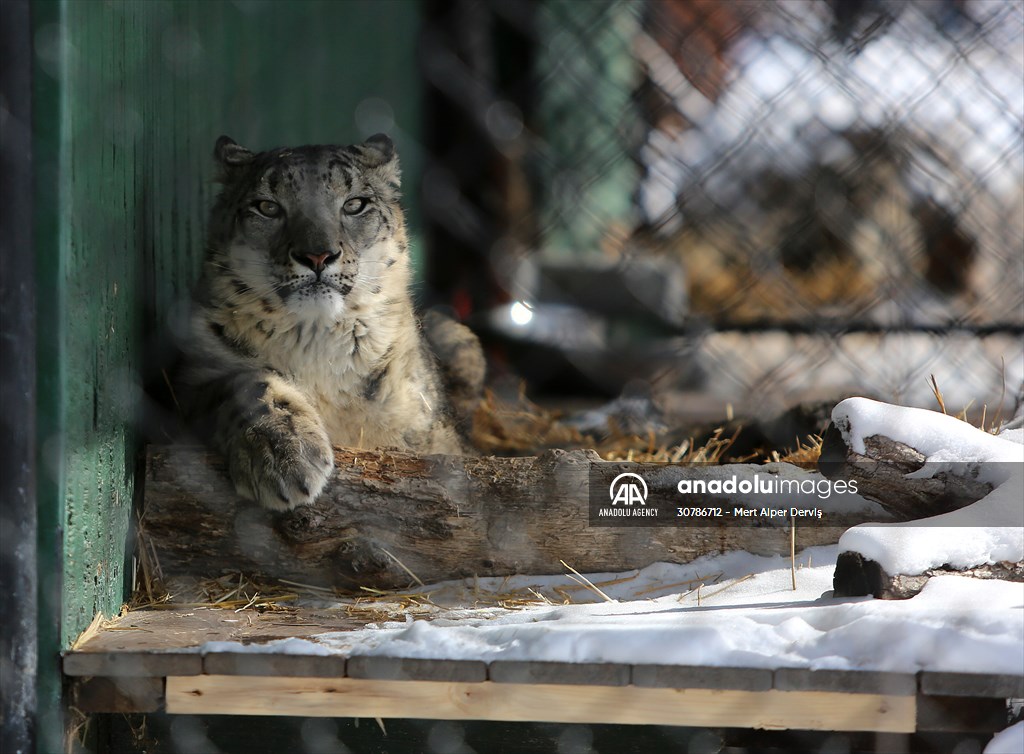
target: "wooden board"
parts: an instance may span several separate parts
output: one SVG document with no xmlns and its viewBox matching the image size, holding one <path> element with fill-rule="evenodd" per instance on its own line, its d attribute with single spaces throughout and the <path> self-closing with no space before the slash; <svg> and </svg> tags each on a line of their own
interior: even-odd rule
<svg viewBox="0 0 1024 754">
<path fill-rule="evenodd" d="M 362 628 L 369 621 L 350 617 L 344 610 L 306 608 L 283 611 L 257 612 L 253 610 L 239 611 L 205 607 L 136 610 L 109 622 L 79 648 L 84 652 L 111 651 L 152 651 L 175 650 L 197 646 L 209 641 L 237 641 L 243 643 L 262 643 L 278 639 L 309 636 L 334 631 L 344 631 Z"/>
<path fill-rule="evenodd" d="M 807 668 L 779 668 L 774 671 L 774 688 L 789 691 L 839 691 L 849 693 L 882 693 L 888 695 L 908 695 L 915 694 L 917 690 L 917 680 L 914 674 L 865 670 L 814 670 Z"/>
<path fill-rule="evenodd" d="M 922 671 L 920 681 L 921 693 L 932 695 L 970 697 L 1012 698 L 1020 699 L 1024 698 L 1024 669 L 1017 668 L 1023 672 L 1015 674 L 997 674 L 959 673 L 932 671 Z"/>
<path fill-rule="evenodd" d="M 364 626 L 366 621 L 351 618 L 344 611 L 308 609 L 266 613 L 197 607 L 175 610 L 146 610 L 134 611 L 109 623 L 77 650 L 65 654 L 63 667 L 66 675 L 81 676 L 154 676 L 194 674 L 211 671 L 203 668 L 204 657 L 198 652 L 181 652 L 187 649 L 197 649 L 207 642 L 264 643 L 280 639 L 301 638 L 328 632 L 352 630 Z M 344 675 L 344 658 L 305 657 L 301 655 L 262 655 L 244 653 L 212 660 L 213 670 L 220 673 L 262 674 L 270 670 L 289 675 Z M 341 671 L 336 665 L 341 659 Z"/>
<path fill-rule="evenodd" d="M 464 683 L 346 679 L 245 678 L 207 675 L 167 678 L 166 709 L 170 714 L 223 714 L 467 720 L 487 720 L 623 724 L 656 724 L 681 726 L 860 731 L 908 733 L 916 729 L 916 697 L 831 692 L 658 689 L 636 687 L 545 685 L 505 683 Z"/>
</svg>

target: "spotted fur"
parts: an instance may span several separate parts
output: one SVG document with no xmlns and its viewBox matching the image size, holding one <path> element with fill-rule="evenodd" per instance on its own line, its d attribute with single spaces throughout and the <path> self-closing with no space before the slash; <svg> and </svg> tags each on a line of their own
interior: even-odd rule
<svg viewBox="0 0 1024 754">
<path fill-rule="evenodd" d="M 357 146 L 311 146 L 254 153 L 222 136 L 215 149 L 223 187 L 210 216 L 207 254 L 190 324 L 187 379 L 199 414 L 212 419 L 212 441 L 225 455 L 237 492 L 271 509 L 287 509 L 314 501 L 334 469 L 332 445 L 371 447 L 395 446 L 420 452 L 459 453 L 461 448 L 431 354 L 425 349 L 409 292 L 410 268 L 407 237 L 399 198 L 400 174 L 394 147 L 388 137 L 380 134 Z"/>
</svg>

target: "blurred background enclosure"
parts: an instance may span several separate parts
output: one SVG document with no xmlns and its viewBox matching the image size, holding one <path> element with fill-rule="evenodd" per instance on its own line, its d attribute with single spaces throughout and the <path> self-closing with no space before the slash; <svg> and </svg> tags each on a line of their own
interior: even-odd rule
<svg viewBox="0 0 1024 754">
<path fill-rule="evenodd" d="M 431 289 L 502 344 L 513 366 L 535 388 L 614 395 L 631 378 L 643 378 L 684 412 L 722 413 L 726 403 L 744 410 L 770 411 L 800 401 L 852 392 L 934 407 L 928 376 L 934 374 L 949 406 L 1013 404 L 1023 373 L 1021 330 L 1024 320 L 1024 7 L 996 0 L 730 2 L 726 0 L 480 2 L 428 3 L 421 33 L 420 62 L 427 91 L 423 204 Z"/>
</svg>

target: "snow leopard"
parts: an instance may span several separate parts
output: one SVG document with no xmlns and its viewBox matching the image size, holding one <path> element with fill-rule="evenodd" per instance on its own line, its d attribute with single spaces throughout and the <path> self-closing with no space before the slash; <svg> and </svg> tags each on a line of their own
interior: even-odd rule
<svg viewBox="0 0 1024 754">
<path fill-rule="evenodd" d="M 421 330 L 410 291 L 410 252 L 400 197 L 400 167 L 391 138 L 379 133 L 360 144 L 308 146 L 253 152 L 223 135 L 214 146 L 221 190 L 210 213 L 206 254 L 184 342 L 186 365 L 183 380 L 191 406 L 213 447 L 223 454 L 238 494 L 272 510 L 286 510 L 315 501 L 334 470 L 333 445 L 367 448 L 392 447 L 423 453 L 459 454 L 467 450 L 443 390 L 441 374 Z M 441 325 L 464 340 L 479 343 L 465 327 L 450 320 Z"/>
</svg>

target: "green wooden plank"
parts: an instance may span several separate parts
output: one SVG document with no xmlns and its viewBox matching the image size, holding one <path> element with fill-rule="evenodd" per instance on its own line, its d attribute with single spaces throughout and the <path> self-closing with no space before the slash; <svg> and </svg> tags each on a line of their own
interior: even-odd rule
<svg viewBox="0 0 1024 754">
<path fill-rule="evenodd" d="M 65 74 L 60 83 L 63 101 L 59 220 L 61 224 L 60 270 L 50 299 L 64 301 L 60 349 L 63 404 L 60 430 L 63 440 L 63 605 L 62 646 L 67 646 L 97 613 L 116 614 L 124 598 L 124 568 L 134 474 L 136 400 L 131 375 L 139 368 L 141 318 L 136 315 L 135 303 L 140 300 L 139 259 L 133 240 L 138 217 L 135 192 L 132 187 L 133 155 L 126 145 L 134 67 L 121 38 L 123 17 L 91 2 L 68 2 L 64 8 L 68 43 L 65 49 Z"/>
</svg>

